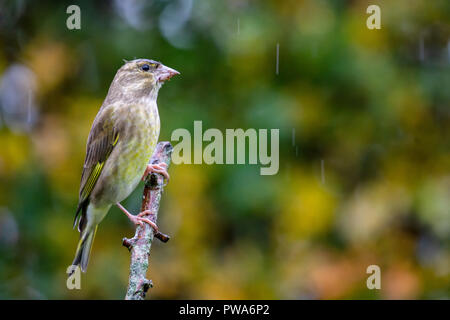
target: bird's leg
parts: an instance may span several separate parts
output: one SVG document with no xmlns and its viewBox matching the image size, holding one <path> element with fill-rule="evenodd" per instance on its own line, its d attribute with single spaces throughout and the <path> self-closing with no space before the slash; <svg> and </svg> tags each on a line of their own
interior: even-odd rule
<svg viewBox="0 0 450 320">
<path fill-rule="evenodd" d="M 163 162 L 159 162 L 161 163 L 153 164 L 148 164 L 145 171 L 143 176 L 142 179 L 143 180 L 151 173 L 158 173 L 164 176 L 168 183 L 170 177 L 167 171 L 167 164 Z"/>
<path fill-rule="evenodd" d="M 142 226 L 143 222 L 147 223 L 153 228 L 155 233 L 158 233 L 158 227 L 154 222 L 149 219 L 141 217 L 150 214 L 150 210 L 146 210 L 138 214 L 137 216 L 133 215 L 118 202 L 116 204 L 122 212 L 124 212 L 127 217 L 136 225 L 138 225 Z"/>
</svg>

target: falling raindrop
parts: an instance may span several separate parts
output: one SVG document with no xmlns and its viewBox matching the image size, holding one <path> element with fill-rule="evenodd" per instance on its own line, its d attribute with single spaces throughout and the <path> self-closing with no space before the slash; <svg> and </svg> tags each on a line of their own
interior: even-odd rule
<svg viewBox="0 0 450 320">
<path fill-rule="evenodd" d="M 279 73 L 279 43 L 277 43 L 276 48 L 276 75 L 280 74 Z"/>
<path fill-rule="evenodd" d="M 295 128 L 293 128 L 292 131 L 292 146 L 295 146 Z"/>
<path fill-rule="evenodd" d="M 422 62 L 424 62 L 425 58 L 425 53 L 424 40 L 424 36 L 422 35 L 420 36 L 419 45 L 419 60 Z"/>
<path fill-rule="evenodd" d="M 325 160 L 321 159 L 321 178 L 322 184 L 325 184 L 325 174 L 324 165 L 324 161 Z"/>
<path fill-rule="evenodd" d="M 448 54 L 447 53 L 449 63 L 450 61 L 450 40 L 448 40 L 447 45 L 447 52 Z"/>
</svg>

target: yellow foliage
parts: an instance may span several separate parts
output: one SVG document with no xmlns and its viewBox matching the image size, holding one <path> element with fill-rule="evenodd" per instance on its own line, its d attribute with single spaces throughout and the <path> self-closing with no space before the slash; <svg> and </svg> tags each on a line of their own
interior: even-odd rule
<svg viewBox="0 0 450 320">
<path fill-rule="evenodd" d="M 292 184 L 286 189 L 289 190 L 283 203 L 282 209 L 276 223 L 277 225 L 276 232 L 286 236 L 287 239 L 294 240 L 322 235 L 327 232 L 333 223 L 336 205 L 336 197 L 323 185 L 317 177 L 307 172 L 297 171 L 292 174 Z"/>
</svg>

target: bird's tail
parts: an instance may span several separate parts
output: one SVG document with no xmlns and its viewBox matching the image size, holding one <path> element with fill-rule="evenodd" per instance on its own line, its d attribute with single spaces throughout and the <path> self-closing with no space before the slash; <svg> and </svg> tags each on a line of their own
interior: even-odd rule
<svg viewBox="0 0 450 320">
<path fill-rule="evenodd" d="M 87 266 L 88 264 L 93 242 L 97 231 L 98 224 L 96 224 L 91 227 L 86 229 L 79 241 L 75 257 L 72 263 L 73 266 L 81 266 L 81 271 L 86 272 Z"/>
</svg>

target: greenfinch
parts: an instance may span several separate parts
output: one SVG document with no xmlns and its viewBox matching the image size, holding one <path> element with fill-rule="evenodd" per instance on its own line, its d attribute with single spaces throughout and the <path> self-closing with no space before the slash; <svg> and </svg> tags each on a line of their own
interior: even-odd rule
<svg viewBox="0 0 450 320">
<path fill-rule="evenodd" d="M 158 140 L 160 129 L 160 121 L 157 104 L 157 98 L 159 90 L 164 82 L 179 73 L 157 61 L 145 59 L 136 59 L 125 63 L 117 72 L 111 84 L 106 97 L 94 121 L 87 140 L 86 154 L 82 172 L 79 194 L 79 200 L 74 222 L 74 227 L 78 224 L 80 238 L 72 266 L 79 266 L 84 273 L 87 268 L 91 249 L 98 225 L 107 214 L 112 205 L 118 205 L 134 224 L 148 223 L 157 231 L 157 226 L 144 216 L 149 212 L 142 212 L 135 216 L 131 214 L 120 204 L 136 187 L 141 179 L 153 171 L 164 175 L 168 180 L 168 175 L 164 164 L 148 164 Z"/>
</svg>

